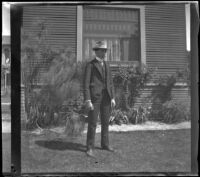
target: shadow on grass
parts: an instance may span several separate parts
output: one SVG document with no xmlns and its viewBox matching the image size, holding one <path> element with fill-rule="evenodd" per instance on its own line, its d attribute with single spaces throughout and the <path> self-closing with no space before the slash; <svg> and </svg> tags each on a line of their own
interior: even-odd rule
<svg viewBox="0 0 200 177">
<path fill-rule="evenodd" d="M 86 146 L 79 143 L 69 142 L 60 141 L 56 140 L 48 141 L 42 140 L 39 140 L 35 141 L 36 144 L 45 148 L 53 150 L 60 150 L 62 151 L 67 150 L 78 151 L 85 152 L 86 150 Z"/>
</svg>

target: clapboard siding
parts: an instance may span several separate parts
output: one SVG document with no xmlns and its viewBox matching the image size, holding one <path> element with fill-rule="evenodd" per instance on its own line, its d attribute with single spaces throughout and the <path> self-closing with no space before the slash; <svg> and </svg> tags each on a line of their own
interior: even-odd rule
<svg viewBox="0 0 200 177">
<path fill-rule="evenodd" d="M 60 47 L 61 46 L 68 46 L 72 48 L 73 52 L 76 52 L 76 41 L 77 23 L 76 21 L 77 17 L 77 13 L 76 6 L 70 6 L 64 5 L 60 6 L 52 5 L 44 5 L 42 6 L 25 6 L 23 10 L 23 27 L 25 31 L 32 32 L 37 32 L 38 30 L 37 28 L 33 26 L 34 21 L 38 19 L 44 19 L 46 22 L 47 27 L 48 31 L 47 40 L 48 44 L 56 48 Z"/>
<path fill-rule="evenodd" d="M 35 24 L 39 21 L 37 20 L 42 20 L 44 23 L 47 32 L 45 38 L 45 43 L 40 44 L 42 48 L 42 45 L 48 45 L 54 48 L 54 49 L 65 48 L 69 47 L 72 51 L 74 53 L 76 53 L 76 49 L 77 43 L 76 45 L 77 37 L 77 7 L 75 6 L 69 6 L 65 5 L 61 6 L 53 5 L 28 5 L 23 7 L 23 30 L 28 33 L 33 34 L 37 33 L 39 31 L 39 27 Z M 42 56 L 38 59 L 44 63 L 45 64 L 37 67 L 40 68 L 39 73 L 36 79 L 35 80 L 36 83 L 40 83 L 40 75 L 45 72 L 47 68 L 46 67 L 45 63 L 48 62 Z M 35 41 L 35 39 L 34 38 L 30 41 L 33 45 Z M 34 61 L 35 64 L 38 61 Z"/>
<path fill-rule="evenodd" d="M 187 63 L 186 44 L 185 9 L 185 4 L 165 4 L 159 5 L 153 4 L 155 5 L 146 5 L 145 8 L 146 44 L 146 57 L 147 65 L 151 67 L 156 67 L 160 68 L 158 73 L 165 75 L 166 73 L 171 74 L 175 72 L 179 68 L 183 68 Z"/>
<path fill-rule="evenodd" d="M 153 4 L 155 5 L 145 5 L 145 10 L 146 54 L 146 63 L 148 67 L 158 67 L 158 75 L 174 74 L 178 69 L 183 68 L 187 64 L 186 43 L 185 18 L 185 4 L 165 4 L 159 5 Z M 77 28 L 77 11 L 76 6 L 68 6 L 63 5 L 61 6 L 49 5 L 47 6 L 25 6 L 23 12 L 23 27 L 25 31 L 33 32 L 37 32 L 39 30 L 37 28 L 32 26 L 32 22 L 37 18 L 41 19 L 45 18 L 47 23 L 48 33 L 47 40 L 49 44 L 57 48 L 61 46 L 69 45 L 73 50 L 76 54 Z M 175 87 L 173 91 L 173 99 L 185 101 L 190 103 L 190 97 L 188 93 L 188 88 Z M 152 93 L 152 88 L 146 87 L 142 93 L 141 98 L 138 98 L 136 105 L 143 103 L 143 98 L 147 96 Z M 112 67 L 113 73 L 117 71 L 117 67 Z M 21 98 L 24 100 L 24 97 Z"/>
<path fill-rule="evenodd" d="M 186 49 L 186 34 L 185 11 L 185 4 L 165 4 L 159 5 L 153 4 L 155 5 L 145 5 L 145 23 L 146 30 L 145 28 L 146 34 L 146 62 L 147 66 L 152 67 L 156 67 L 158 68 L 157 72 L 158 76 L 165 75 L 175 74 L 178 69 L 183 69 L 187 65 L 188 61 Z M 189 93 L 187 87 L 175 87 L 172 92 L 172 97 L 174 100 L 187 102 L 190 103 L 190 98 Z M 141 97 L 137 101 L 137 105 L 142 104 L 142 98 L 145 97 L 151 93 L 151 88 L 146 88 L 142 93 Z"/>
<path fill-rule="evenodd" d="M 189 106 L 191 103 L 191 98 L 190 96 L 188 87 L 184 87 L 176 86 L 172 89 L 171 96 L 172 94 L 172 100 L 188 104 Z M 136 101 L 135 107 L 137 107 L 144 104 L 148 103 L 148 99 L 147 99 L 148 97 L 151 98 L 152 91 L 154 88 L 152 86 L 148 86 L 143 90 L 141 92 L 140 98 L 139 96 Z M 160 92 L 159 88 L 158 90 L 157 88 L 157 92 Z"/>
<path fill-rule="evenodd" d="M 47 29 L 46 44 L 47 44 L 55 48 L 66 47 L 70 47 L 72 50 L 72 52 L 76 53 L 77 30 L 77 7 L 75 6 L 70 6 L 64 5 L 60 6 L 54 5 L 28 5 L 23 7 L 23 17 L 22 19 L 23 29 L 25 32 L 32 33 L 38 32 L 38 30 L 39 30 L 35 24 L 36 20 L 44 20 Z M 26 119 L 25 107 L 24 88 L 24 86 L 21 90 L 21 113 L 22 119 Z M 45 68 L 40 67 L 40 74 L 45 72 Z M 34 39 L 30 42 L 34 43 Z M 44 58 L 40 58 L 41 61 Z"/>
</svg>

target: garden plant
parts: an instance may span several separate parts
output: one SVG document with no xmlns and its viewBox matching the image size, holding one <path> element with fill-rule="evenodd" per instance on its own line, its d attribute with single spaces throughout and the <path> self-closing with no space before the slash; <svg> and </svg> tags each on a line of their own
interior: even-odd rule
<svg viewBox="0 0 200 177">
<path fill-rule="evenodd" d="M 146 119 L 147 113 L 147 109 L 146 109 L 142 106 L 138 107 L 140 108 L 135 108 L 136 99 L 140 96 L 142 91 L 147 83 L 151 80 L 156 69 L 152 68 L 148 68 L 145 64 L 138 65 L 132 64 L 134 65 L 125 66 L 119 65 L 117 72 L 115 74 L 113 79 L 115 87 L 117 104 L 116 109 L 112 114 L 116 115 L 115 116 L 115 120 L 113 117 L 110 122 L 115 122 L 119 124 L 124 123 L 133 123 L 135 124 L 144 122 Z"/>
<path fill-rule="evenodd" d="M 183 121 L 190 120 L 190 103 L 188 102 L 183 102 L 173 99 L 172 95 L 172 91 L 175 87 L 175 85 L 179 80 L 184 81 L 182 80 L 186 78 L 180 73 L 185 71 L 177 71 L 175 74 L 160 76 L 158 80 L 155 81 L 156 86 L 153 89 L 150 98 L 152 103 L 152 107 L 150 117 L 149 115 L 149 120 L 158 121 L 160 121 L 166 123 L 177 123 Z"/>
<path fill-rule="evenodd" d="M 48 32 L 46 29 L 46 23 L 45 18 L 41 20 L 37 20 L 34 24 L 38 29 L 38 31 L 34 33 L 28 33 L 22 30 L 22 75 L 23 81 L 25 88 L 25 106 L 27 114 L 27 121 L 26 126 L 28 129 L 32 129 L 40 127 L 48 127 L 60 124 L 66 123 L 66 119 L 67 119 L 71 116 L 75 115 L 74 111 L 78 113 L 82 110 L 83 105 L 82 102 L 81 87 L 82 75 L 85 63 L 86 62 L 76 62 L 76 57 L 72 49 L 68 46 L 62 46 L 56 49 L 49 45 L 46 39 Z"/>
<path fill-rule="evenodd" d="M 46 19 L 36 19 L 34 25 L 38 30 L 33 33 L 27 33 L 22 28 L 22 48 L 21 52 L 22 60 L 22 80 L 25 90 L 25 107 L 27 114 L 27 120 L 26 124 L 28 129 L 32 129 L 40 127 L 47 127 L 65 124 L 67 120 L 73 117 L 76 121 L 78 115 L 84 115 L 84 109 L 82 91 L 82 78 L 86 62 L 77 62 L 76 57 L 73 51 L 68 45 L 55 48 L 48 44 L 47 37 L 48 33 Z M 136 65 L 135 64 L 127 66 L 119 65 L 117 70 L 114 74 L 113 80 L 115 87 L 117 107 L 112 111 L 110 119 L 110 124 L 134 123 L 132 124 L 142 123 L 148 120 L 168 122 L 176 122 L 190 119 L 190 106 L 186 104 L 181 104 L 171 98 L 172 90 L 180 77 L 190 85 L 190 74 L 189 65 L 186 66 L 183 71 L 179 70 L 176 74 L 163 76 L 155 81 L 155 85 L 149 98 L 151 105 L 147 104 L 147 100 L 137 107 L 135 105 L 136 101 L 140 96 L 147 83 L 153 80 L 156 72 L 155 68 L 150 68 L 143 64 Z"/>
</svg>

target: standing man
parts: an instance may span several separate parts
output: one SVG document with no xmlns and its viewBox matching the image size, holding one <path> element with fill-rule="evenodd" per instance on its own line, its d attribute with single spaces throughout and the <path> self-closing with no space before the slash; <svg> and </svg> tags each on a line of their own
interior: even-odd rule
<svg viewBox="0 0 200 177">
<path fill-rule="evenodd" d="M 93 48 L 95 52 L 96 57 L 91 61 L 87 63 L 84 76 L 84 99 L 86 103 L 86 107 L 90 110 L 88 114 L 88 123 L 87 140 L 86 145 L 87 143 L 87 149 L 86 153 L 90 156 L 94 156 L 93 152 L 95 141 L 95 136 L 97 120 L 99 115 L 101 119 L 101 148 L 109 151 L 114 152 L 114 150 L 109 144 L 109 137 L 108 135 L 109 121 L 111 110 L 115 105 L 114 94 L 114 88 L 111 74 L 109 66 L 104 59 L 105 59 L 105 55 L 107 51 L 107 46 L 105 41 L 98 41 Z"/>
</svg>

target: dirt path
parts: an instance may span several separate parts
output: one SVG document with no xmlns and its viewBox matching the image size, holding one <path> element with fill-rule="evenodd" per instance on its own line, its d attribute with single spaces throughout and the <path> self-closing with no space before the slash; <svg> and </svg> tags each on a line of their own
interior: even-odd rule
<svg viewBox="0 0 200 177">
<path fill-rule="evenodd" d="M 176 124 L 167 124 L 155 122 L 148 121 L 143 124 L 134 125 L 132 124 L 126 125 L 128 124 L 116 125 L 110 125 L 109 127 L 109 131 L 112 132 L 121 132 L 134 131 L 138 131 L 155 130 L 168 130 L 175 129 L 173 130 L 180 129 L 190 129 L 191 127 L 191 122 L 189 121 L 184 122 Z M 35 134 L 40 134 L 47 133 L 46 131 L 50 132 L 49 131 L 59 134 L 64 134 L 65 131 L 65 127 L 56 127 L 58 128 L 54 128 L 47 130 L 42 131 L 38 129 L 33 131 L 32 133 Z M 100 133 L 101 131 L 101 125 L 97 125 L 96 133 Z M 87 131 L 87 123 L 83 132 L 84 133 L 88 132 Z"/>
<path fill-rule="evenodd" d="M 184 122 L 175 124 L 168 124 L 156 122 L 148 121 L 142 124 L 132 125 L 134 124 L 111 125 L 109 126 L 109 130 L 110 132 L 114 131 L 119 132 L 134 131 L 138 131 L 143 130 L 141 131 L 150 130 L 160 130 L 179 129 L 190 129 L 191 127 L 191 122 L 189 121 Z M 10 133 L 11 131 L 11 123 L 9 118 L 5 117 L 4 118 L 2 122 L 2 133 Z M 50 129 L 52 131 L 56 133 L 64 133 L 65 127 L 59 127 Z M 96 132 L 98 133 L 101 131 L 101 127 L 102 126 L 98 125 L 97 126 Z M 40 134 L 41 132 L 40 130 L 36 130 L 31 133 L 33 133 Z M 84 132 L 85 134 L 87 131 L 87 124 L 86 124 Z"/>
<path fill-rule="evenodd" d="M 109 128 L 110 131 L 124 132 L 131 131 L 136 131 L 143 130 L 141 131 L 148 130 L 161 130 L 178 129 L 186 129 L 191 128 L 191 123 L 189 122 L 184 122 L 176 124 L 167 124 L 155 122 L 148 121 L 143 124 L 131 125 L 124 124 L 120 125 L 111 125 Z M 100 124 L 98 127 L 97 125 L 97 132 L 100 132 L 101 130 Z"/>
</svg>

